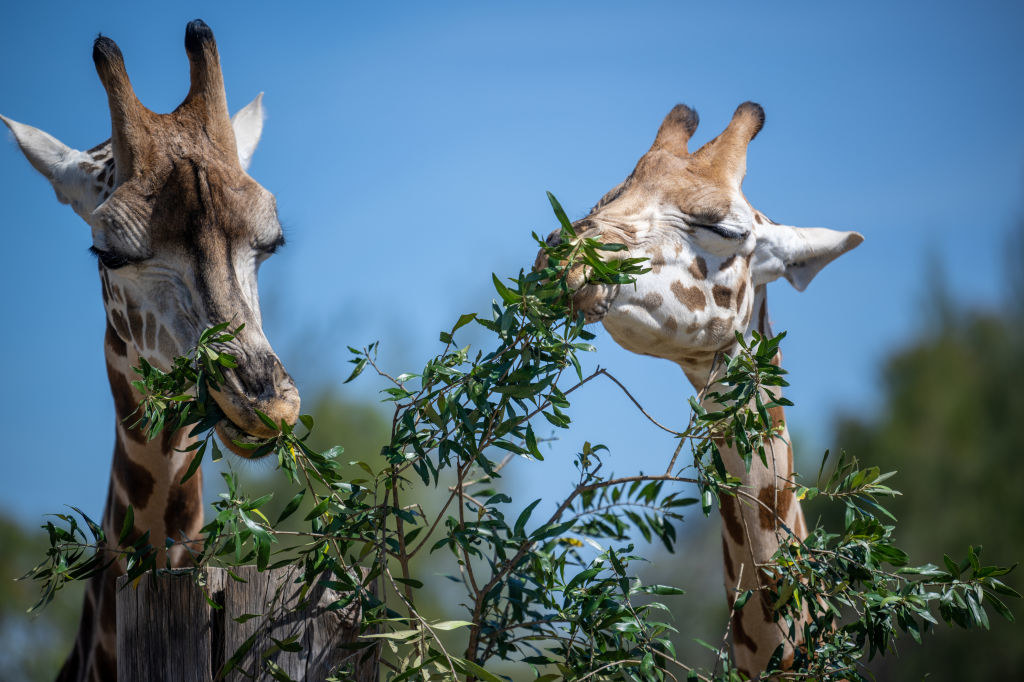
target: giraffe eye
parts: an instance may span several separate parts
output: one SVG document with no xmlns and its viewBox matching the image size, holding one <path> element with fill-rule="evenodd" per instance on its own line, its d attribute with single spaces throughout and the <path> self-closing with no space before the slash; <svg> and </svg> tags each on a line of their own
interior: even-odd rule
<svg viewBox="0 0 1024 682">
<path fill-rule="evenodd" d="M 746 237 L 748 233 L 744 231 L 732 229 L 719 224 L 713 224 L 695 223 L 691 226 L 709 231 L 725 239 L 741 239 Z"/>
<path fill-rule="evenodd" d="M 283 235 L 281 235 L 272 242 L 268 244 L 257 246 L 256 248 L 262 258 L 266 258 L 275 253 L 279 248 L 283 247 L 285 243 L 285 239 Z"/>
<path fill-rule="evenodd" d="M 104 267 L 110 270 L 115 270 L 129 264 L 131 261 L 124 257 L 114 253 L 100 250 L 94 246 L 89 248 L 90 253 L 94 255 Z"/>
</svg>

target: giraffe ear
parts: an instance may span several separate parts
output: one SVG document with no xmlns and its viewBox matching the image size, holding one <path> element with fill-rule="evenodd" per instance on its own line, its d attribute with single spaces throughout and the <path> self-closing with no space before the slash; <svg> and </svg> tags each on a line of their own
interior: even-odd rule
<svg viewBox="0 0 1024 682">
<path fill-rule="evenodd" d="M 59 201 L 66 204 L 70 203 L 77 212 L 84 216 L 91 212 L 95 206 L 96 192 L 91 190 L 97 183 L 96 178 L 103 168 L 96 165 L 93 159 L 83 152 L 71 148 L 40 129 L 0 116 L 0 120 L 9 128 L 20 148 L 32 166 L 51 182 Z"/>
<path fill-rule="evenodd" d="M 74 153 L 72 149 L 44 131 L 18 122 L 0 115 L 0 118 L 12 133 L 21 150 L 32 166 L 54 184 L 58 199 L 63 203 L 68 203 L 68 199 L 62 195 L 56 180 L 61 174 L 61 168 L 68 157 Z"/>
<path fill-rule="evenodd" d="M 261 136 L 265 114 L 262 105 L 263 93 L 259 93 L 255 99 L 235 114 L 232 118 L 232 122 L 240 165 L 244 171 L 248 169 Z"/>
<path fill-rule="evenodd" d="M 757 226 L 757 242 L 751 265 L 752 278 L 755 286 L 773 281 L 782 275 L 799 291 L 803 291 L 818 272 L 835 259 L 863 242 L 863 236 L 856 232 L 846 232 L 820 228 L 802 228 L 773 224 L 762 224 Z"/>
</svg>

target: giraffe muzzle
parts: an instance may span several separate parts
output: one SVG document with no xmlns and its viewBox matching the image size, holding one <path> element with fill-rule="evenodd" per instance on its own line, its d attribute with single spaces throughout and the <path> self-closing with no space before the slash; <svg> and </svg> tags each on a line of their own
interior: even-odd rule
<svg viewBox="0 0 1024 682">
<path fill-rule="evenodd" d="M 253 450 L 237 446 L 236 442 L 251 443 L 277 435 L 277 430 L 270 428 L 257 413 L 262 413 L 275 424 L 285 423 L 291 425 L 297 422 L 301 403 L 298 390 L 293 380 L 275 355 L 270 354 L 255 361 L 240 363 L 238 368 L 225 373 L 225 383 L 217 390 L 211 390 L 211 394 L 227 417 L 217 427 L 218 433 L 225 445 L 235 453 L 248 458 L 252 456 Z"/>
</svg>

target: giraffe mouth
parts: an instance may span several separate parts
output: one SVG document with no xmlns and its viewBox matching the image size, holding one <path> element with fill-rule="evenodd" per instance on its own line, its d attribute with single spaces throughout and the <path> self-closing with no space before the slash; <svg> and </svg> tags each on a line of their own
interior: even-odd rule
<svg viewBox="0 0 1024 682">
<path fill-rule="evenodd" d="M 247 459 L 253 459 L 258 445 L 265 443 L 267 439 L 247 433 L 228 418 L 224 418 L 215 427 L 218 436 L 225 447 L 235 454 Z"/>
</svg>

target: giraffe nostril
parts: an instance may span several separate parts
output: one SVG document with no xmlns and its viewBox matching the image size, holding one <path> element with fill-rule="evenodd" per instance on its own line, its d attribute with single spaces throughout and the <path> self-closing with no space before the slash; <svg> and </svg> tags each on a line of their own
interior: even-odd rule
<svg viewBox="0 0 1024 682">
<path fill-rule="evenodd" d="M 244 371 L 237 372 L 238 382 L 246 398 L 255 403 L 258 410 L 260 405 L 284 398 L 289 394 L 296 392 L 295 383 L 278 358 L 274 355 L 266 355 L 258 359 L 254 359 L 239 368 Z"/>
<path fill-rule="evenodd" d="M 243 432 L 257 438 L 274 437 L 274 430 L 269 430 L 257 411 L 276 424 L 283 422 L 293 425 L 299 419 L 300 397 L 296 385 L 278 358 L 271 351 L 262 354 L 245 357 L 237 368 L 227 373 L 225 386 L 213 393 L 229 421 Z"/>
<path fill-rule="evenodd" d="M 296 387 L 294 381 L 278 358 L 275 355 L 271 360 L 271 365 L 269 375 L 269 380 L 265 385 L 261 397 L 267 399 L 271 399 L 276 396 L 290 393 L 296 391 Z"/>
</svg>

